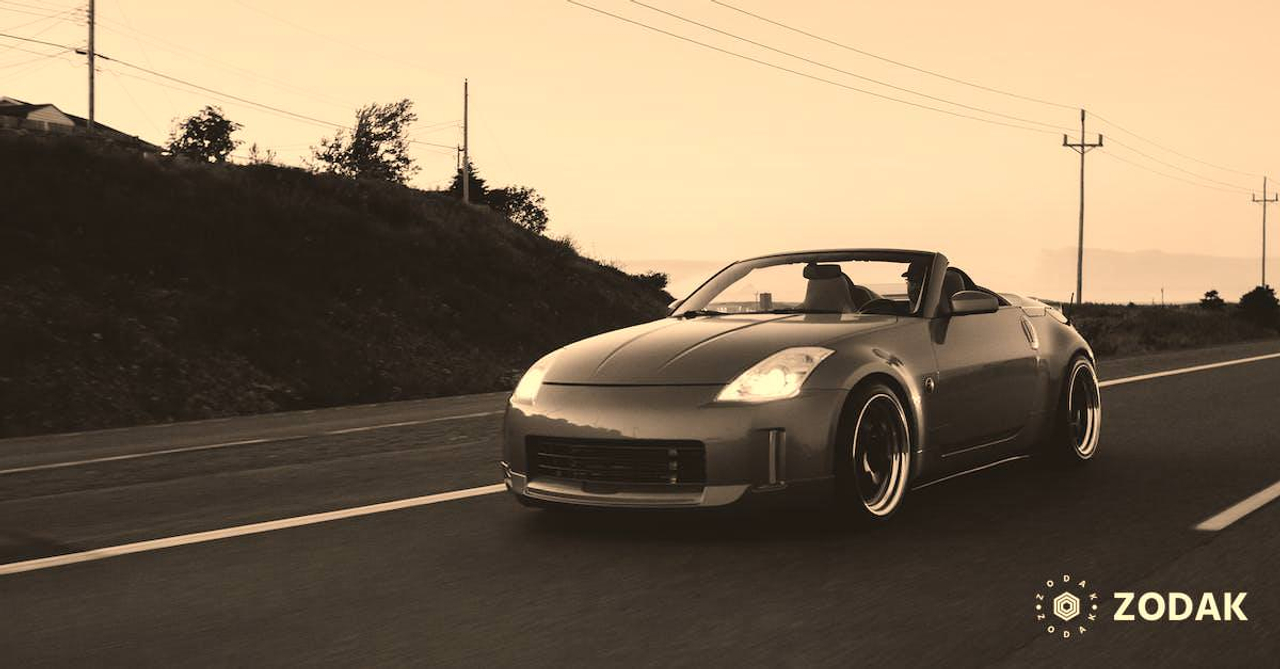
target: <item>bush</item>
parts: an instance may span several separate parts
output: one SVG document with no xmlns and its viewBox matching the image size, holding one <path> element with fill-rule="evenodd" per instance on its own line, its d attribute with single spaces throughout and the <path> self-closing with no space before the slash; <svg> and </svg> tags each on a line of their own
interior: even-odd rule
<svg viewBox="0 0 1280 669">
<path fill-rule="evenodd" d="M 1212 310 L 1222 310 L 1225 306 L 1225 301 L 1220 297 L 1219 293 L 1215 288 L 1206 292 L 1199 303 L 1201 308 Z"/>
<path fill-rule="evenodd" d="M 1072 323 L 1100 357 L 1112 357 L 1141 354 L 1159 351 L 1218 345 L 1265 338 L 1276 333 L 1229 312 L 1177 306 L 1086 304 L 1071 306 L 1069 313 Z"/>
<path fill-rule="evenodd" d="M 1277 299 L 1274 289 L 1269 286 L 1258 286 L 1241 297 L 1239 304 L 1240 313 L 1245 319 L 1262 327 L 1280 329 L 1280 303 Z"/>
</svg>

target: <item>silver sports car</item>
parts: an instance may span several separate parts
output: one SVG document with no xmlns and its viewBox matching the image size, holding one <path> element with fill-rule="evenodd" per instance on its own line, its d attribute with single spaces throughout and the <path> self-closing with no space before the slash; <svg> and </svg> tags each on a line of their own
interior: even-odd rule
<svg viewBox="0 0 1280 669">
<path fill-rule="evenodd" d="M 787 253 L 744 260 L 725 267 L 686 298 L 673 303 L 668 318 L 587 338 L 546 355 L 527 371 L 512 394 L 504 421 L 503 469 L 506 485 L 519 501 L 530 506 L 705 507 L 757 500 L 794 499 L 823 500 L 855 519 L 876 523 L 892 516 L 910 489 L 1038 452 L 1064 463 L 1083 463 L 1096 455 L 1102 408 L 1091 349 L 1060 312 L 1041 302 L 980 287 L 938 252 L 856 249 Z"/>
</svg>

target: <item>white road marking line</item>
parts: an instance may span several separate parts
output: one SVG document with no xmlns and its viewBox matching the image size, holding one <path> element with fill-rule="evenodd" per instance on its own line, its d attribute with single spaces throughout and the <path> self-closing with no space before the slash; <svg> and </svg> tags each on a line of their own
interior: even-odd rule
<svg viewBox="0 0 1280 669">
<path fill-rule="evenodd" d="M 282 441 L 299 438 L 306 435 L 296 435 L 272 439 L 263 438 L 233 441 L 139 453 L 46 464 L 0 470 L 0 475 L 34 471 L 55 469 L 107 462 L 128 460 L 170 454 L 215 449 L 234 446 L 262 443 L 269 441 Z"/>
<path fill-rule="evenodd" d="M 489 416 L 502 414 L 504 411 L 491 411 L 487 412 L 480 412 L 430 419 L 407 421 L 369 426 L 363 426 L 329 431 L 322 434 L 331 435 L 348 434 L 390 428 L 434 423 L 445 421 Z"/>
<path fill-rule="evenodd" d="M 1099 382 L 1099 387 L 1106 387 L 1148 380 L 1162 377 L 1195 372 L 1275 358 L 1280 358 L 1280 353 L 1268 354 L 1189 367 L 1126 377 Z"/>
<path fill-rule="evenodd" d="M 420 420 L 413 420 L 393 423 L 369 426 L 361 426 L 357 427 L 333 430 L 323 433 L 327 435 L 335 435 L 348 434 L 374 430 L 415 425 L 425 422 Z"/>
<path fill-rule="evenodd" d="M 454 500 L 499 493 L 505 490 L 505 483 L 491 485 L 395 501 L 166 538 L 144 541 L 87 551 L 0 565 L 0 575 L 11 574 L 109 558 L 119 556 L 266 532 Z M 1280 496 L 1280 482 L 1277 483 L 1198 525 L 1196 529 L 1211 531 L 1222 529 L 1244 516 Z M 1280 357 L 1277 353 L 1099 382 L 1101 387 L 1116 385 Z M 503 411 L 492 411 L 446 417 L 409 423 L 415 424 L 499 414 Z M 231 442 L 171 451 L 215 448 L 249 442 Z M 155 452 L 106 459 L 122 459 L 160 454 Z M 405 422 L 368 427 L 374 429 L 401 426 Z M 71 466 L 76 463 L 61 463 L 37 467 Z M 4 470 L 1 474 L 21 470 Z M 295 438 L 315 435 L 301 435 Z"/>
<path fill-rule="evenodd" d="M 105 559 L 125 555 L 201 543 L 350 518 L 492 494 L 506 490 L 504 483 L 485 486 L 326 512 L 145 541 L 0 565 L 0 575 L 12 574 Z"/>
<path fill-rule="evenodd" d="M 1249 514 L 1259 509 L 1280 496 L 1280 480 L 1266 488 L 1196 525 L 1194 529 L 1202 531 L 1220 531 Z"/>
<path fill-rule="evenodd" d="M 248 439 L 128 454 L 29 466 L 0 470 L 0 476 L 8 474 L 65 468 L 99 463 L 138 459 L 171 454 L 183 453 L 270 442 L 283 442 L 324 435 L 337 435 L 403 426 L 434 423 L 502 414 L 504 411 L 491 411 L 441 417 L 430 419 L 352 428 L 316 433 L 289 435 L 277 437 Z"/>
</svg>

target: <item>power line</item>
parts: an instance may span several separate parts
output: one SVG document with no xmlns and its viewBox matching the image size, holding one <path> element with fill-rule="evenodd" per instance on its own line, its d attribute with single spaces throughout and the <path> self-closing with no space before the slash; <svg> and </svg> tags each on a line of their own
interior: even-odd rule
<svg viewBox="0 0 1280 669">
<path fill-rule="evenodd" d="M 457 149 L 457 146 L 424 141 L 416 139 L 409 139 L 410 143 L 447 149 L 453 151 Z"/>
<path fill-rule="evenodd" d="M 983 85 L 916 66 L 848 45 L 795 27 L 735 6 L 721 0 L 710 0 L 715 4 L 764 22 L 840 48 L 919 72 L 978 89 L 1015 98 L 1063 108 L 1072 108 L 1072 106 Z M 1120 131 L 1179 157 L 1217 169 L 1249 176 L 1260 176 L 1256 173 L 1235 169 L 1203 160 L 1168 147 L 1136 133 L 1095 112 L 1095 118 Z M 1142 154 L 1145 156 L 1170 167 L 1201 178 L 1206 178 L 1176 166 Z M 1234 188 L 1239 188 L 1233 184 L 1226 184 Z M 1127 146 L 1131 150 L 1138 151 Z"/>
<path fill-rule="evenodd" d="M 240 102 L 286 115 L 303 121 L 334 128 L 342 128 L 342 125 L 255 101 L 207 87 L 125 61 L 119 59 L 98 54 L 99 58 L 125 66 L 145 73 Z"/>
<path fill-rule="evenodd" d="M 70 11 L 59 14 L 44 16 L 19 24 L 5 27 L 5 31 L 14 31 L 28 27 L 46 21 L 53 20 L 53 23 L 37 32 L 36 34 L 40 34 L 60 24 L 64 21 L 69 21 L 74 18 L 75 12 Z M 0 11 L 6 8 L 0 7 Z"/>
<path fill-rule="evenodd" d="M 1078 106 L 1065 104 L 1016 93 L 979 84 L 947 75 L 928 69 L 912 65 L 842 43 L 751 12 L 719 0 L 711 0 L 713 3 L 756 19 L 831 45 L 902 67 L 949 81 L 989 92 L 1036 103 L 1074 110 Z"/>
<path fill-rule="evenodd" d="M 295 86 L 287 82 L 236 66 L 203 53 L 148 34 L 131 27 L 111 21 L 100 21 L 107 30 L 134 40 L 141 50 L 144 41 L 154 47 L 225 71 L 234 73 L 245 78 L 267 83 L 278 89 L 283 89 L 306 98 L 340 108 L 349 109 L 352 105 L 336 98 Z M 142 55 L 146 56 L 145 48 Z"/>
<path fill-rule="evenodd" d="M 1122 132 L 1180 157 L 1211 167 L 1248 176 L 1259 176 L 1258 174 L 1235 169 L 1204 161 L 1169 148 L 1135 133 L 1106 118 L 1099 114 L 1095 113 L 1095 117 L 1099 120 Z"/>
<path fill-rule="evenodd" d="M 14 47 L 10 47 L 11 49 L 22 52 L 36 55 L 36 58 L 28 59 L 10 63 L 0 64 L 0 69 L 6 69 L 18 67 L 50 58 L 55 58 L 70 51 L 71 50 L 65 50 L 53 53 L 46 53 Z"/>
<path fill-rule="evenodd" d="M 1157 158 L 1113 138 L 1112 142 L 1115 144 L 1155 162 L 1203 180 L 1237 189 L 1244 192 L 1251 192 L 1250 189 L 1232 183 L 1216 180 L 1185 169 Z"/>
<path fill-rule="evenodd" d="M 5 33 L 0 33 L 0 37 L 15 39 L 17 40 L 51 46 L 63 49 L 74 49 L 74 47 L 47 41 Z"/>
<path fill-rule="evenodd" d="M 986 123 L 1052 135 L 1059 134 L 1053 131 L 971 115 L 899 98 L 842 83 L 759 59 L 690 38 L 638 21 L 631 19 L 573 0 L 566 0 L 571 4 L 596 12 L 620 21 L 628 23 L 683 41 L 760 65 L 798 76 L 879 98 L 956 117 L 974 120 Z"/>
<path fill-rule="evenodd" d="M 126 61 L 101 54 L 96 54 L 97 58 L 114 63 L 157 77 L 242 103 L 288 116 L 300 120 L 332 128 L 342 128 L 342 125 L 266 104 L 214 89 Z M 73 49 L 78 53 L 86 53 L 81 49 L 42 40 L 23 37 L 0 32 L 0 36 L 65 49 Z"/>
<path fill-rule="evenodd" d="M 1062 130 L 1072 130 L 1069 127 L 1006 114 L 981 107 L 964 104 L 879 80 L 843 69 L 756 41 L 645 3 L 638 0 L 631 0 L 631 2 L 653 11 L 725 36 L 833 71 L 889 88 L 970 110 L 1021 122 Z"/>
<path fill-rule="evenodd" d="M 1164 172 L 1125 158 L 1117 154 L 1110 151 L 1103 151 L 1100 155 L 1108 157 L 1169 179 L 1175 180 L 1202 188 L 1235 194 L 1236 195 L 1240 194 L 1238 190 L 1219 187 L 1197 182 Z"/>
</svg>

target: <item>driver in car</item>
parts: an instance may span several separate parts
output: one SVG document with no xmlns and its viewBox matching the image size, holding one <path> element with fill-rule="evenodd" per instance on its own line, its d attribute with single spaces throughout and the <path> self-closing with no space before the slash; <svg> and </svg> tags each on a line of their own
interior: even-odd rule
<svg viewBox="0 0 1280 669">
<path fill-rule="evenodd" d="M 927 263 L 921 260 L 917 260 L 910 263 L 907 270 L 901 275 L 907 282 L 907 288 L 910 306 L 914 307 L 916 305 L 922 289 L 923 283 L 927 268 Z"/>
</svg>

